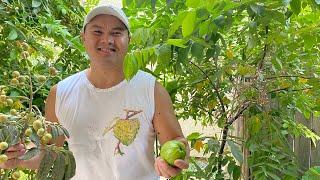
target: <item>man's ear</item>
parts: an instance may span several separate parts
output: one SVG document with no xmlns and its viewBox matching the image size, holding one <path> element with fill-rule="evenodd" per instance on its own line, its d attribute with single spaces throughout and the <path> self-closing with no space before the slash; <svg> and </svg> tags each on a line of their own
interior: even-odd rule
<svg viewBox="0 0 320 180">
<path fill-rule="evenodd" d="M 80 35 L 82 43 L 83 42 L 85 41 L 84 32 L 81 32 Z"/>
</svg>

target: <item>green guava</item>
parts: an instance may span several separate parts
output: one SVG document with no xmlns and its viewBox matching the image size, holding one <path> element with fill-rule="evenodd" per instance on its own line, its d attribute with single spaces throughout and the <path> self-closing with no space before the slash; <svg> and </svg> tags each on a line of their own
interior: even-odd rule
<svg viewBox="0 0 320 180">
<path fill-rule="evenodd" d="M 186 153 L 186 149 L 185 145 L 181 142 L 177 140 L 170 140 L 172 141 L 167 141 L 167 142 L 163 144 L 160 150 L 160 157 L 166 161 L 169 165 L 174 166 L 174 161 L 177 159 L 185 159 Z"/>
</svg>

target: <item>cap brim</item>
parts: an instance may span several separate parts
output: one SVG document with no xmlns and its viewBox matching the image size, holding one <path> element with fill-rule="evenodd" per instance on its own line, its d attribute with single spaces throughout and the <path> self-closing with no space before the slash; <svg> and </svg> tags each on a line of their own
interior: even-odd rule
<svg viewBox="0 0 320 180">
<path fill-rule="evenodd" d="M 101 5 L 94 8 L 89 12 L 85 18 L 85 20 L 83 26 L 83 31 L 85 27 L 95 16 L 103 14 L 110 15 L 117 17 L 120 21 L 121 20 L 128 30 L 129 32 L 129 23 L 127 18 L 123 11 L 121 9 L 114 7 L 110 5 Z"/>
</svg>

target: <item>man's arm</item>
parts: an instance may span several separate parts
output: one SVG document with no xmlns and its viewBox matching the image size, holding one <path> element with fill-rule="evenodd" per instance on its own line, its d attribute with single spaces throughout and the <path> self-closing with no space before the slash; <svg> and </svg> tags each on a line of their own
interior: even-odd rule
<svg viewBox="0 0 320 180">
<path fill-rule="evenodd" d="M 172 102 L 168 93 L 164 87 L 160 83 L 156 82 L 155 89 L 155 112 L 154 116 L 153 121 L 154 128 L 158 136 L 161 145 L 167 141 L 175 139 L 181 141 L 186 145 L 187 157 L 188 159 L 189 155 L 189 147 L 186 139 L 185 139 L 180 126 L 174 112 Z M 188 162 L 184 160 L 176 160 L 174 163 L 175 167 L 168 165 L 162 158 L 158 157 L 155 162 L 155 168 L 159 176 L 162 176 L 168 178 L 175 176 L 183 169 L 188 169 Z"/>
</svg>

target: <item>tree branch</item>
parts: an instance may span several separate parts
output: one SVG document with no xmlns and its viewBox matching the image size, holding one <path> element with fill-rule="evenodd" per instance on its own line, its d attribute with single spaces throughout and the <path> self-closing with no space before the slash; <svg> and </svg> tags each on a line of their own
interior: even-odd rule
<svg viewBox="0 0 320 180">
<path fill-rule="evenodd" d="M 210 83 L 213 87 L 217 95 L 219 102 L 220 106 L 221 104 L 221 108 L 224 114 L 225 113 L 226 113 L 225 105 L 224 104 L 222 98 L 218 89 L 218 87 L 216 87 L 216 86 L 212 81 L 208 75 L 207 76 L 206 72 L 203 71 L 199 66 L 195 64 L 194 64 L 191 60 L 190 63 L 199 69 L 206 77 L 210 82 Z"/>
</svg>

